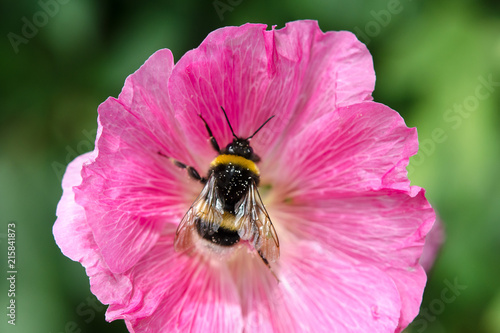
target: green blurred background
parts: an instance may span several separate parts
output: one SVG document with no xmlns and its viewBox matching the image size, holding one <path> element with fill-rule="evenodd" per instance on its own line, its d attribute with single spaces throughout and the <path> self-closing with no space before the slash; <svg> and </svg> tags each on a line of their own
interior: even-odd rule
<svg viewBox="0 0 500 333">
<path fill-rule="evenodd" d="M 298 19 L 317 19 L 323 30 L 351 30 L 366 44 L 373 55 L 377 79 L 374 99 L 400 111 L 409 126 L 418 128 L 421 147 L 419 154 L 412 159 L 409 171 L 412 183 L 426 188 L 428 197 L 443 220 L 447 239 L 431 273 L 422 306 L 422 313 L 408 332 L 500 332 L 500 181 L 498 175 L 500 160 L 500 119 L 500 6 L 498 1 L 351 0 L 269 1 L 232 0 L 139 2 L 134 1 L 58 0 L 57 7 L 49 7 L 49 15 L 43 13 L 45 5 L 57 0 L 0 2 L 0 70 L 2 82 L 0 92 L 0 228 L 2 278 L 0 282 L 1 307 L 0 332 L 127 332 L 123 321 L 105 323 L 104 310 L 90 293 L 88 280 L 81 265 L 63 256 L 54 242 L 51 230 L 55 217 L 55 209 L 61 194 L 61 178 L 66 164 L 79 154 L 93 149 L 96 126 L 97 106 L 109 96 L 118 96 L 126 76 L 132 73 L 157 49 L 170 48 L 177 60 L 188 50 L 197 46 L 210 31 L 226 25 L 240 25 L 246 22 L 260 22 L 283 27 L 285 22 Z M 16 326 L 7 325 L 6 241 L 7 223 L 14 221 L 17 226 L 17 247 Z M 25 21 L 38 23 L 37 32 L 24 30 L 30 36 L 21 42 Z M 464 287 L 450 295 L 448 285 L 454 283 Z"/>
</svg>

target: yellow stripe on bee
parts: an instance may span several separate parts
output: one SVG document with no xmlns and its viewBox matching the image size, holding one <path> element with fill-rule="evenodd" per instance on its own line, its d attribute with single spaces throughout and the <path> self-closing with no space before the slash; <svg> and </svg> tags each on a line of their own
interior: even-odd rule
<svg viewBox="0 0 500 333">
<path fill-rule="evenodd" d="M 220 226 L 229 230 L 236 231 L 237 231 L 237 229 L 235 225 L 235 215 L 225 211 L 223 215 L 223 218 L 221 223 Z"/>
<path fill-rule="evenodd" d="M 258 168 L 254 162 L 243 157 L 235 155 L 231 155 L 223 154 L 215 158 L 211 163 L 211 167 L 215 167 L 219 165 L 227 164 L 231 164 L 239 166 L 244 169 L 247 169 L 258 176 L 260 175 L 259 169 Z"/>
</svg>

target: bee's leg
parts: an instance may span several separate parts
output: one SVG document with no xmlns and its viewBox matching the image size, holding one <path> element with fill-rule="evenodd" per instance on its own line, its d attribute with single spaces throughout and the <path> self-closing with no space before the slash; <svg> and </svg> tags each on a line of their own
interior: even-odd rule
<svg viewBox="0 0 500 333">
<path fill-rule="evenodd" d="M 260 156 L 256 155 L 258 154 L 252 153 L 251 157 L 250 155 L 250 160 L 256 163 L 260 162 L 261 160 Z"/>
<path fill-rule="evenodd" d="M 217 153 L 220 153 L 220 148 L 217 142 L 212 133 L 210 128 L 205 120 L 200 113 L 199 116 L 203 121 L 205 124 L 207 131 L 209 135 L 211 144 L 213 148 L 214 148 Z"/>
<path fill-rule="evenodd" d="M 279 284 L 280 281 L 272 269 L 267 259 L 262 255 L 261 251 L 257 251 L 260 257 L 264 263 L 269 269 L 271 273 L 276 279 Z"/>
<path fill-rule="evenodd" d="M 201 182 L 203 184 L 204 184 L 208 181 L 205 177 L 201 177 L 197 170 L 196 169 L 181 162 L 177 160 L 167 156 L 160 152 L 158 152 L 158 154 L 169 159 L 174 165 L 180 168 L 185 169 L 190 177 Z"/>
</svg>

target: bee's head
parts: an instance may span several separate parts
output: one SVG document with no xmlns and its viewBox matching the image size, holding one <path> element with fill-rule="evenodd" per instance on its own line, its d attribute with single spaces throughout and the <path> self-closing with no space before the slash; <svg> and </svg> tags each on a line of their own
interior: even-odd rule
<svg viewBox="0 0 500 333">
<path fill-rule="evenodd" d="M 253 150 L 248 139 L 234 138 L 232 142 L 233 143 L 228 144 L 225 149 L 224 152 L 230 154 L 241 156 L 247 159 L 252 159 L 254 154 L 253 155 Z"/>
<path fill-rule="evenodd" d="M 256 162 L 260 161 L 260 159 L 257 155 L 253 153 L 253 149 L 250 146 L 250 139 L 262 129 L 262 127 L 274 117 L 274 115 L 267 119 L 252 135 L 245 139 L 237 137 L 229 121 L 229 119 L 222 105 L 221 108 L 224 114 L 234 138 L 232 142 L 226 146 L 226 148 L 221 152 L 225 154 L 230 154 L 237 155 Z"/>
</svg>

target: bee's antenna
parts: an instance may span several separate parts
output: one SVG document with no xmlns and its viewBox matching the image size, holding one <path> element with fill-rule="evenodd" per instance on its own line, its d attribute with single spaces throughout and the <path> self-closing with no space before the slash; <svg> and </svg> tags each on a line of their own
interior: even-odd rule
<svg viewBox="0 0 500 333">
<path fill-rule="evenodd" d="M 276 116 L 274 115 L 273 115 L 264 122 L 251 136 L 246 139 L 247 140 L 251 139 L 255 134 L 261 130 L 264 126 L 265 125 L 273 118 Z"/>
<path fill-rule="evenodd" d="M 232 127 L 230 123 L 227 115 L 223 107 L 221 106 L 222 111 L 223 111 L 228 124 L 233 135 L 236 139 L 239 139 L 235 134 Z"/>
</svg>

